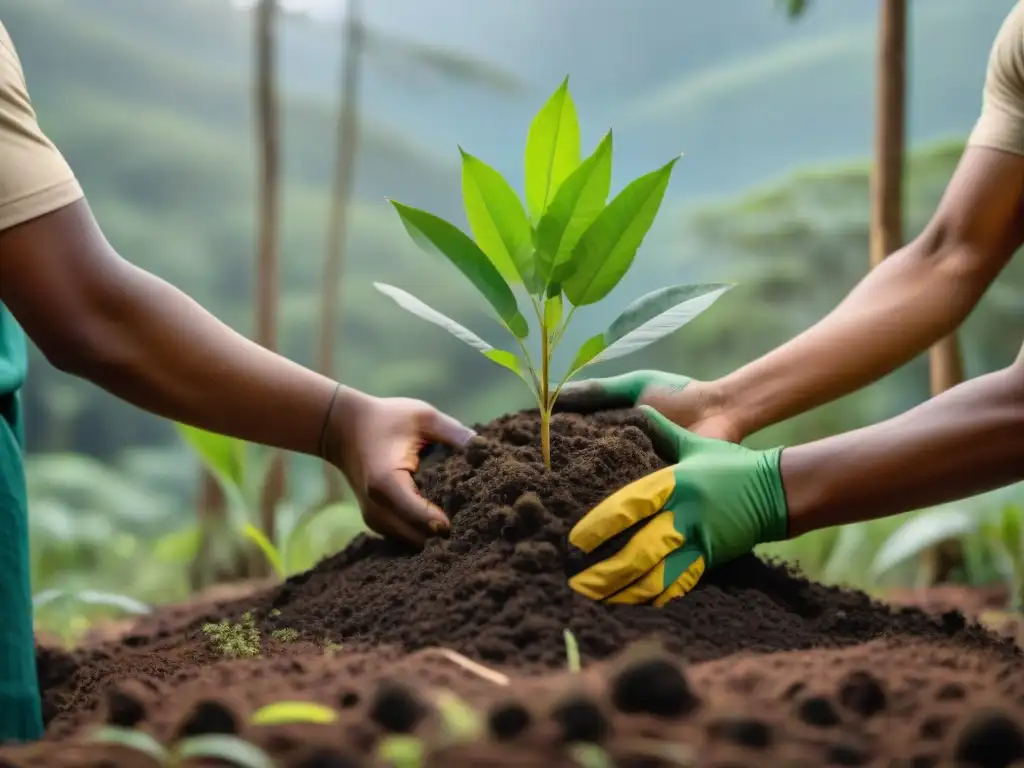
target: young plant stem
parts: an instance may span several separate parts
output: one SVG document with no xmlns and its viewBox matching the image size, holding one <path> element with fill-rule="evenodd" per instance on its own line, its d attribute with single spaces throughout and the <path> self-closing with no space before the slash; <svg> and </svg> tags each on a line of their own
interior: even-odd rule
<svg viewBox="0 0 1024 768">
<path fill-rule="evenodd" d="M 550 471 L 551 467 L 550 448 L 550 418 L 552 406 L 549 377 L 550 357 L 549 331 L 545 318 L 541 315 L 541 343 L 542 347 L 541 372 L 541 432 L 542 456 L 545 468 Z"/>
</svg>

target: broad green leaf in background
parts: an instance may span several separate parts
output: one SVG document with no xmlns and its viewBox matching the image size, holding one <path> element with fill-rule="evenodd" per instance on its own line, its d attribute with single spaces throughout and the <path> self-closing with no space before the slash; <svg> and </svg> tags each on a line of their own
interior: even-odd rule
<svg viewBox="0 0 1024 768">
<path fill-rule="evenodd" d="M 677 157 L 662 167 L 635 180 L 625 187 L 601 212 L 580 238 L 566 267 L 567 276 L 562 284 L 565 294 L 574 305 L 581 306 L 594 303 L 605 297 L 626 273 L 655 218 L 667 188 Z"/>
<path fill-rule="evenodd" d="M 532 233 L 529 221 L 517 194 L 499 172 L 484 162 L 459 148 L 462 158 L 462 190 L 465 208 L 471 230 L 478 244 L 508 283 L 525 283 L 530 289 L 533 274 Z"/>
<path fill-rule="evenodd" d="M 143 731 L 114 726 L 107 726 L 96 729 L 90 736 L 89 740 L 95 743 L 121 746 L 139 752 L 148 756 L 158 765 L 166 765 L 169 756 L 167 751 L 154 737 Z"/>
<path fill-rule="evenodd" d="M 733 286 L 726 284 L 710 283 L 693 285 L 683 284 L 659 289 L 647 294 L 634 302 L 615 319 L 604 333 L 585 342 L 573 365 L 580 366 L 595 362 L 601 362 L 624 356 L 650 345 L 686 324 L 710 307 L 719 297 Z"/>
<path fill-rule="evenodd" d="M 865 565 L 861 558 L 866 559 L 865 553 L 868 542 L 868 526 L 854 524 L 839 526 L 838 534 L 822 570 L 822 578 L 828 583 L 840 583 L 851 575 L 862 571 Z"/>
<path fill-rule="evenodd" d="M 189 425 L 178 423 L 176 427 L 187 444 L 191 447 L 214 476 L 223 484 L 230 484 L 239 489 L 243 488 L 245 483 L 246 451 L 245 443 L 230 437 L 200 429 Z"/>
<path fill-rule="evenodd" d="M 240 768 L 275 768 L 275 764 L 268 754 L 255 745 L 238 737 L 225 734 L 206 734 L 185 739 L 178 744 L 175 751 L 177 758 L 185 760 L 194 759 L 211 760 Z"/>
<path fill-rule="evenodd" d="M 126 613 L 141 615 L 152 613 L 151 607 L 128 596 L 92 590 L 69 591 L 58 589 L 47 589 L 38 593 L 33 598 L 33 607 L 37 610 L 61 599 L 68 599 L 88 605 L 97 605 L 116 608 Z"/>
<path fill-rule="evenodd" d="M 592 154 L 577 167 L 558 189 L 553 199 L 537 225 L 536 236 L 537 252 L 536 256 L 538 281 L 546 283 L 555 267 L 567 261 L 580 237 L 604 208 L 610 190 L 612 161 L 612 133 L 610 129 Z M 560 269 L 557 276 L 563 280 L 567 275 Z"/>
<path fill-rule="evenodd" d="M 525 338 L 528 334 L 528 326 L 524 317 L 519 311 L 515 297 L 510 288 L 489 258 L 471 238 L 452 224 L 430 213 L 404 205 L 392 200 L 392 204 L 398 212 L 409 234 L 424 250 L 439 252 L 449 260 L 468 278 L 491 305 L 508 328 L 519 338 Z"/>
<path fill-rule="evenodd" d="M 923 512 L 919 515 L 910 519 L 887 539 L 876 555 L 870 569 L 871 573 L 876 577 L 918 555 L 922 552 L 944 541 L 977 532 L 979 525 L 978 517 L 963 509 L 947 507 L 941 507 Z"/>
<path fill-rule="evenodd" d="M 264 532 L 251 523 L 246 523 L 241 532 L 244 537 L 253 543 L 260 549 L 267 561 L 281 580 L 287 579 L 287 574 L 280 553 Z"/>
<path fill-rule="evenodd" d="M 562 183 L 580 163 L 580 140 L 578 119 L 574 103 L 568 91 L 568 75 L 561 84 L 535 116 L 529 128 L 525 153 L 525 189 L 528 208 L 535 222 L 539 220 Z"/>
<path fill-rule="evenodd" d="M 328 707 L 316 703 L 299 701 L 280 701 L 265 706 L 257 710 L 250 718 L 250 724 L 255 725 L 277 725 L 291 723 L 306 723 L 327 724 L 335 722 L 337 718 L 336 712 Z"/>
<path fill-rule="evenodd" d="M 455 321 L 430 307 L 416 297 L 401 289 L 387 284 L 375 282 L 374 286 L 377 290 L 393 299 L 399 306 L 417 316 L 443 328 L 457 338 L 480 352 L 486 357 L 523 377 L 516 358 L 512 353 L 496 349 L 474 333 Z"/>
</svg>

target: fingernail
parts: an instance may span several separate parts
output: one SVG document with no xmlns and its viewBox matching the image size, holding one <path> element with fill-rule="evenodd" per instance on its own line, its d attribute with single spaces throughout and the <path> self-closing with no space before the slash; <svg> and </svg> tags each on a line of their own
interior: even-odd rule
<svg viewBox="0 0 1024 768">
<path fill-rule="evenodd" d="M 440 535 L 446 533 L 448 530 L 448 526 L 440 520 L 432 520 L 428 522 L 428 526 L 432 533 L 436 535 Z"/>
</svg>

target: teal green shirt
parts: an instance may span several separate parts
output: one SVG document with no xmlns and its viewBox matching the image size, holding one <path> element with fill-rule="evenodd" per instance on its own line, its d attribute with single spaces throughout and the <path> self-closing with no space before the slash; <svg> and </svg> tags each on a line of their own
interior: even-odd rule
<svg viewBox="0 0 1024 768">
<path fill-rule="evenodd" d="M 4 305 L 0 302 L 0 397 L 11 394 L 19 390 L 25 380 L 27 368 L 27 348 L 24 334 L 19 325 Z"/>
<path fill-rule="evenodd" d="M 27 371 L 27 346 L 25 336 L 20 326 L 4 305 L 0 302 L 0 417 L 6 420 L 20 442 L 23 440 L 21 416 L 17 400 L 14 396 L 24 383 Z"/>
</svg>

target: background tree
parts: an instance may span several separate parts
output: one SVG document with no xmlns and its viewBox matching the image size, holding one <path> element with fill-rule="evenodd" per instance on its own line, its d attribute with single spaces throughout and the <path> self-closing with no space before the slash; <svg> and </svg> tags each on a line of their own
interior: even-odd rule
<svg viewBox="0 0 1024 768">
<path fill-rule="evenodd" d="M 878 50 L 877 54 L 874 164 L 871 187 L 871 217 L 870 262 L 872 269 L 903 244 L 902 183 L 905 148 L 906 77 L 908 1 L 904 0 L 879 0 Z M 936 395 L 964 381 L 964 365 L 956 331 L 936 343 L 929 352 L 931 395 Z M 807 9 L 811 0 L 786 0 L 786 11 L 791 18 L 799 18 Z"/>
<path fill-rule="evenodd" d="M 365 26 L 359 0 L 347 0 L 342 24 L 340 90 L 337 124 L 336 155 L 333 177 L 326 252 L 324 261 L 321 289 L 317 362 L 320 373 L 333 378 L 339 377 L 335 355 L 341 312 L 339 287 L 344 267 L 346 238 L 359 141 L 359 92 L 365 55 L 370 53 L 370 60 L 385 64 L 399 65 L 399 71 L 415 68 L 431 71 L 453 81 L 483 86 L 501 92 L 520 91 L 521 83 L 513 75 L 482 60 L 414 41 L 394 37 Z M 334 467 L 324 465 L 325 503 L 338 501 L 342 495 L 342 476 Z"/>
</svg>

